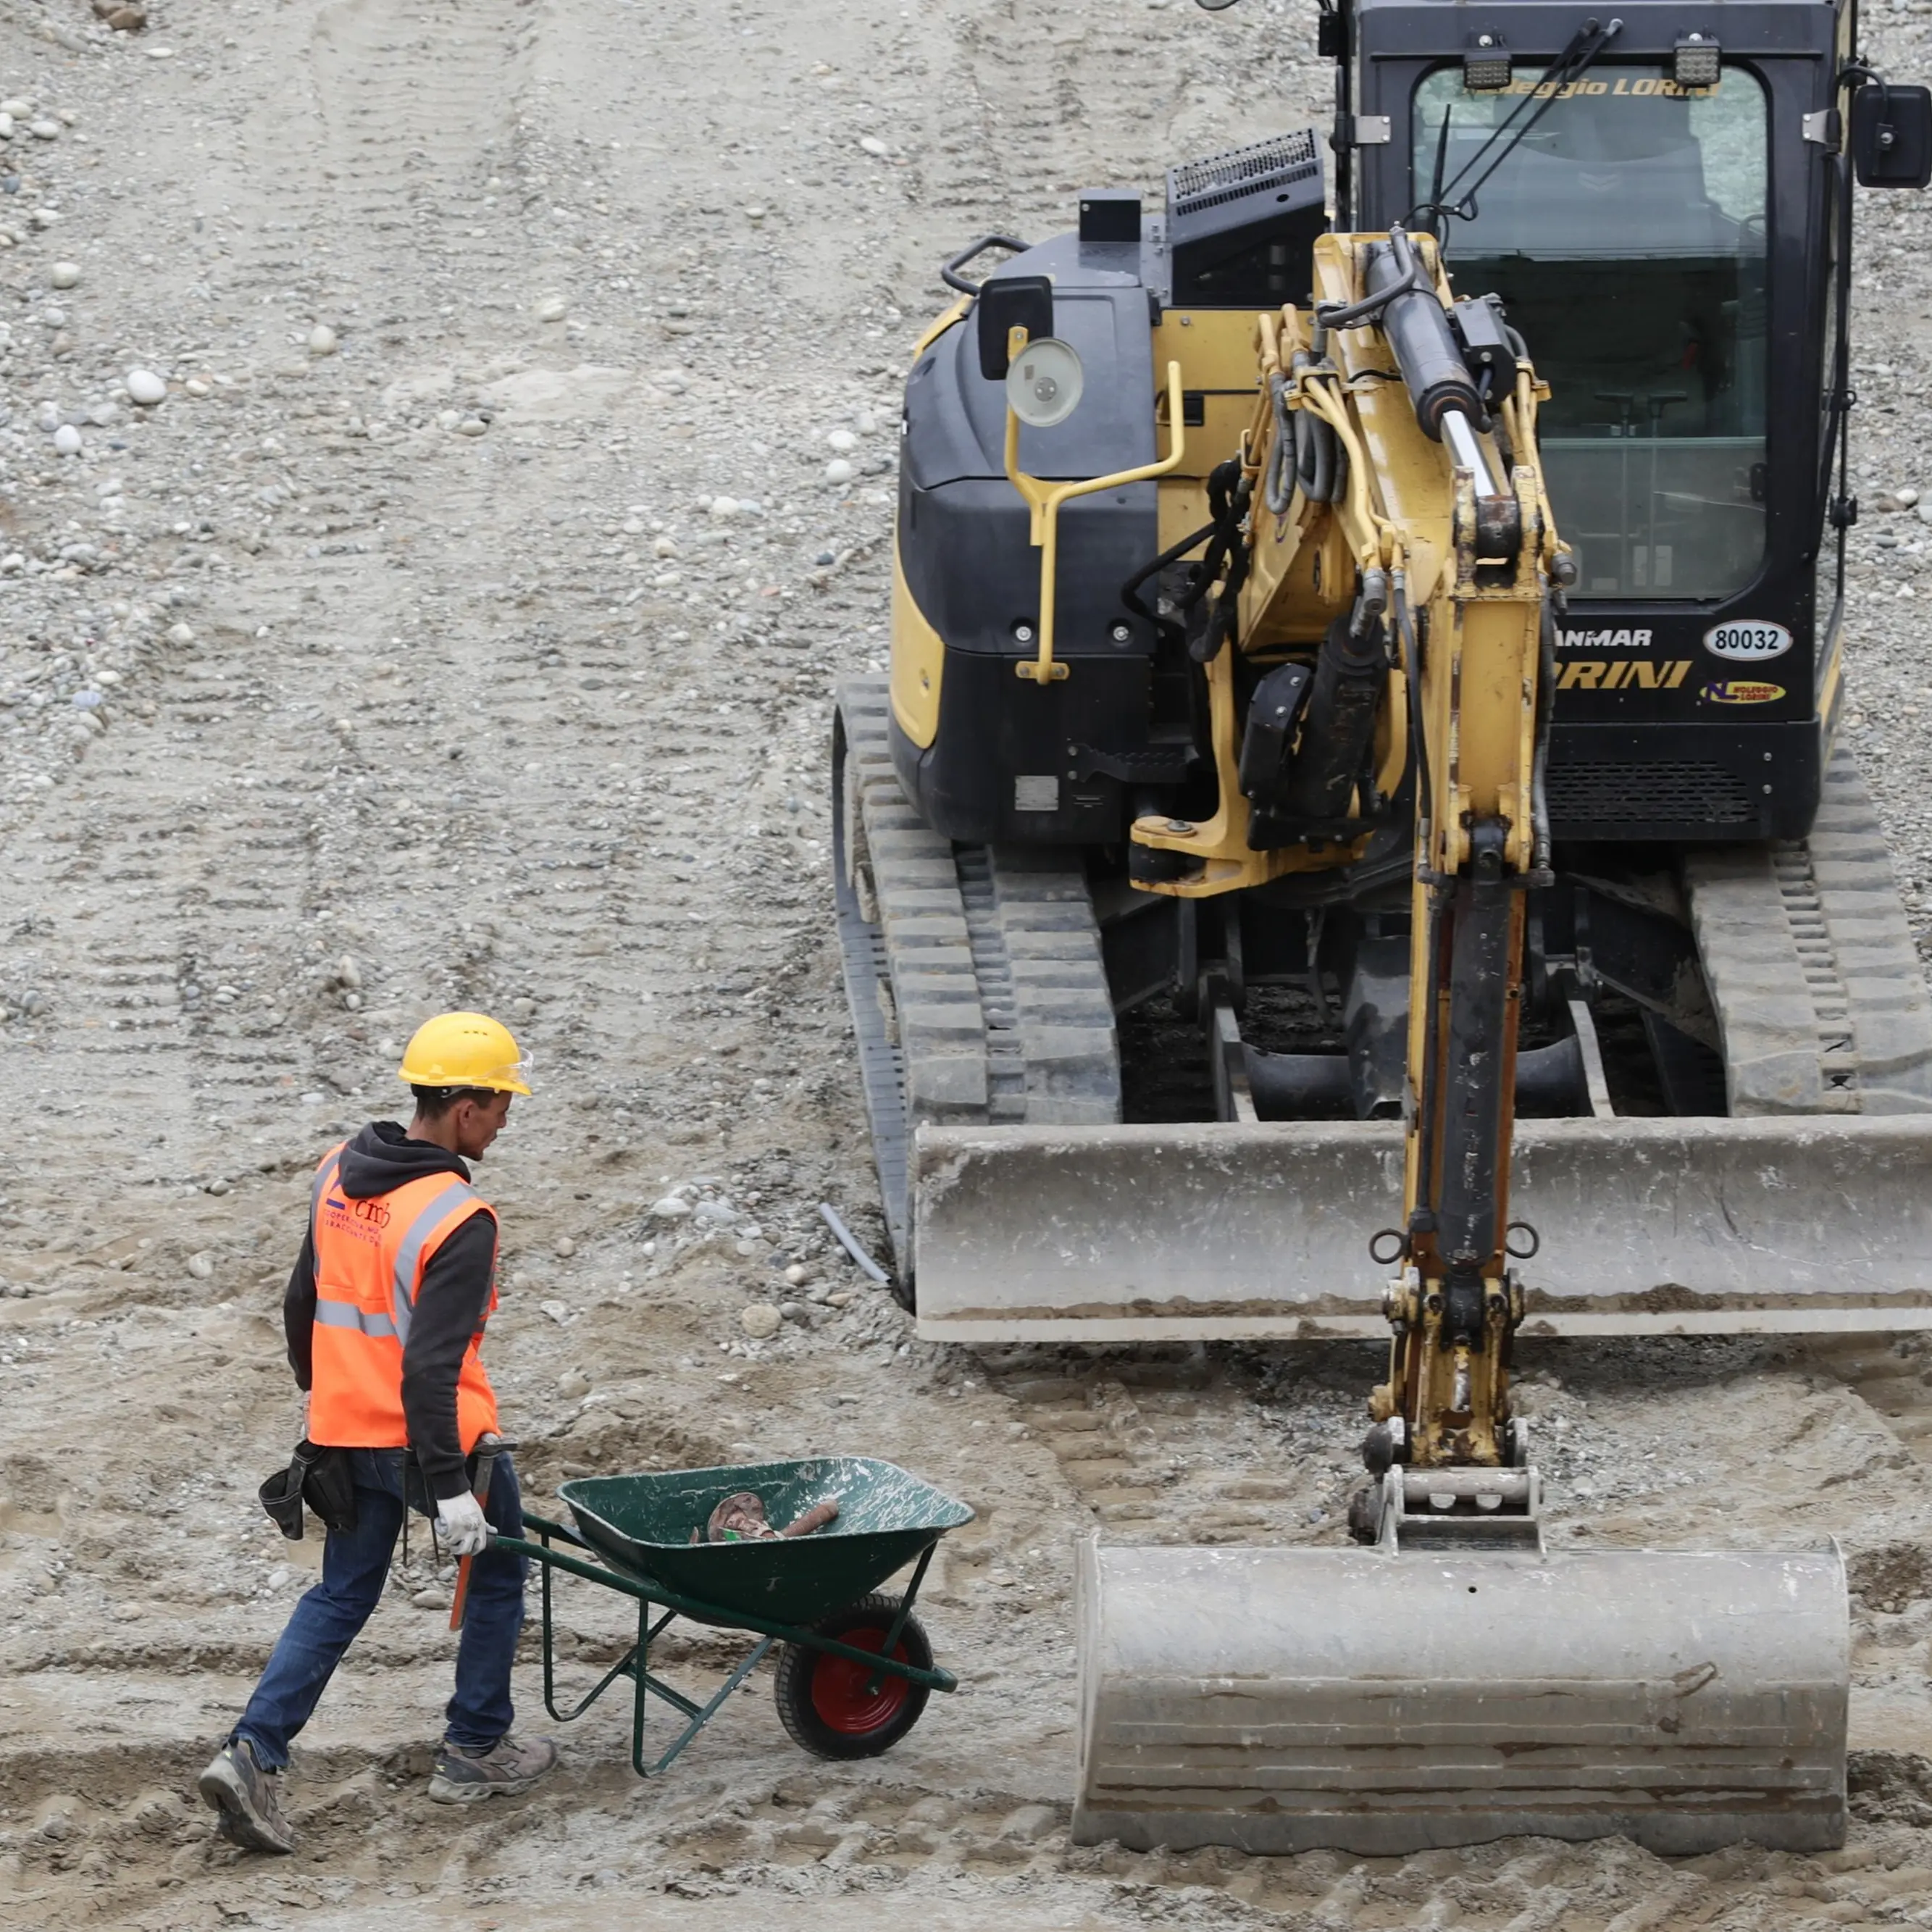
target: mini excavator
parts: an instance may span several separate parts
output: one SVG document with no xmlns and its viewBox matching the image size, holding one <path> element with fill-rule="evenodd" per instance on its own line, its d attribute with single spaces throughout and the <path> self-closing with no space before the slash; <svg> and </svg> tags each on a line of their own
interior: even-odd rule
<svg viewBox="0 0 1932 1932">
<path fill-rule="evenodd" d="M 1321 18 L 1338 73 L 1333 226 L 1315 138 L 1291 136 L 1174 170 L 1162 220 L 1124 194 L 1083 195 L 1078 233 L 1035 247 L 992 236 L 946 264 L 962 299 L 924 338 L 908 382 L 890 683 L 843 688 L 835 734 L 840 931 L 898 1278 L 927 1335 L 1010 1342 L 1389 1335 L 1346 1549 L 1083 1546 L 1078 1565 L 1082 1742 L 1074 1832 L 1082 1841 L 1390 1854 L 1514 1834 L 1627 1835 L 1660 1852 L 1842 1841 L 1849 1671 L 1846 1582 L 1838 1552 L 1552 1551 L 1508 1366 L 1517 1334 L 1738 1333 L 1932 1325 L 1922 1258 L 1932 1226 L 1932 1011 L 1856 771 L 1832 749 L 1843 675 L 1851 188 L 1932 178 L 1932 94 L 1883 82 L 1856 56 L 1850 10 L 1827 3 L 1634 5 L 1614 18 L 1516 0 L 1450 9 L 1358 0 Z M 994 248 L 1011 259 L 975 284 L 965 268 Z"/>
</svg>

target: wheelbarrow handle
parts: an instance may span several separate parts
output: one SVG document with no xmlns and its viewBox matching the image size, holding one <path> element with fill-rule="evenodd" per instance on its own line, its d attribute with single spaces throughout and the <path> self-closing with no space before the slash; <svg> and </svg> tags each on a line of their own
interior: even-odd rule
<svg viewBox="0 0 1932 1932">
<path fill-rule="evenodd" d="M 486 1432 L 478 1438 L 476 1449 L 477 1466 L 472 1492 L 480 1508 L 486 1506 L 497 1457 L 518 1445 L 494 1432 Z M 466 1556 L 459 1558 L 457 1578 L 453 1592 L 448 1628 L 453 1631 L 460 1629 L 464 1620 L 473 1556 Z M 494 1543 L 494 1532 L 486 1532 L 486 1549 Z"/>
</svg>

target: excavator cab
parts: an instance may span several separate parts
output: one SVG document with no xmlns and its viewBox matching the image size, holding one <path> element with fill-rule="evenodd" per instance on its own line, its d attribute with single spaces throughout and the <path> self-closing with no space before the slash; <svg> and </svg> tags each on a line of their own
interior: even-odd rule
<svg viewBox="0 0 1932 1932">
<path fill-rule="evenodd" d="M 1550 763 L 1551 808 L 1559 838 L 1628 842 L 1801 839 L 1813 826 L 1842 698 L 1846 627 L 1842 532 L 1857 514 L 1841 466 L 1850 393 L 1846 317 L 1854 174 L 1879 186 L 1919 187 L 1928 112 L 1924 88 L 1888 87 L 1856 62 L 1853 7 L 1628 7 L 1601 16 L 1504 0 L 1454 20 L 1401 0 L 1352 0 L 1323 18 L 1323 44 L 1337 56 L 1336 188 L 1342 225 L 1370 229 L 1406 219 L 1433 224 L 1459 290 L 1497 293 L 1552 391 L 1540 428 L 1552 497 L 1580 568 L 1558 637 L 1558 688 Z M 1890 127 L 1891 166 L 1875 174 L 1854 155 L 1852 127 L 1870 121 Z"/>
</svg>

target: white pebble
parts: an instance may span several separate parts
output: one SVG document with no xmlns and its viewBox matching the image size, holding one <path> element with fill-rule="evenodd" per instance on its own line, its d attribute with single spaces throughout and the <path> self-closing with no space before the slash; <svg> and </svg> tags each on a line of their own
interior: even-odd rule
<svg viewBox="0 0 1932 1932">
<path fill-rule="evenodd" d="M 0 101 L 0 112 L 14 118 L 26 118 L 33 112 L 33 104 L 31 100 L 20 97 L 12 97 Z"/>
<path fill-rule="evenodd" d="M 743 212 L 747 219 L 754 223 L 762 221 L 766 217 L 767 211 L 763 206 L 753 205 L 746 206 Z"/>
<path fill-rule="evenodd" d="M 854 420 L 854 426 L 859 435 L 868 437 L 875 433 L 878 426 L 878 418 L 870 410 L 862 410 L 856 413 Z"/>
<path fill-rule="evenodd" d="M 841 454 L 850 453 L 857 447 L 857 437 L 852 431 L 841 428 L 830 432 L 826 439 L 826 444 L 832 451 Z"/>
<path fill-rule="evenodd" d="M 212 1258 L 205 1252 L 197 1252 L 189 1257 L 187 1264 L 188 1270 L 191 1276 L 197 1280 L 205 1280 L 211 1278 L 214 1271 Z"/>
<path fill-rule="evenodd" d="M 188 646 L 195 641 L 195 634 L 190 627 L 184 622 L 178 622 L 170 627 L 166 634 L 169 641 L 177 646 Z"/>
<path fill-rule="evenodd" d="M 720 496 L 712 499 L 709 506 L 709 514 L 716 520 L 729 520 L 739 514 L 740 506 L 736 500 L 726 496 Z"/>
<path fill-rule="evenodd" d="M 573 1256 L 577 1250 L 577 1245 L 573 1238 L 566 1236 L 559 1238 L 554 1244 L 555 1252 L 559 1258 L 567 1259 Z"/>
<path fill-rule="evenodd" d="M 81 434 L 78 428 L 71 424 L 62 424 L 55 432 L 53 440 L 54 447 L 57 453 L 64 456 L 77 455 L 82 447 Z"/>
<path fill-rule="evenodd" d="M 60 122 L 52 119 L 43 118 L 34 120 L 29 124 L 29 132 L 36 137 L 45 140 L 56 140 L 62 131 Z"/>
<path fill-rule="evenodd" d="M 79 265 L 70 261 L 60 261 L 53 264 L 49 272 L 49 284 L 54 289 L 64 290 L 76 287 L 82 278 L 82 270 Z"/>
<path fill-rule="evenodd" d="M 560 322 L 564 320 L 568 312 L 568 304 L 562 298 L 556 296 L 547 297 L 538 304 L 536 312 L 536 319 L 541 322 L 549 323 Z"/>
<path fill-rule="evenodd" d="M 885 142 L 873 135 L 860 137 L 859 145 L 865 152 L 878 158 L 884 158 L 888 154 L 889 150 Z"/>
<path fill-rule="evenodd" d="M 184 386 L 187 394 L 192 398 L 205 399 L 211 392 L 211 386 L 205 380 L 199 377 L 190 377 Z"/>
<path fill-rule="evenodd" d="M 488 425 L 482 418 L 472 416 L 460 419 L 456 426 L 457 434 L 471 437 L 482 436 L 487 433 Z"/>
<path fill-rule="evenodd" d="M 740 1316 L 740 1325 L 746 1334 L 754 1340 L 766 1340 L 776 1334 L 783 1320 L 778 1307 L 769 1303 L 754 1303 L 745 1308 Z"/>
<path fill-rule="evenodd" d="M 826 482 L 835 485 L 844 485 L 851 483 L 856 474 L 854 465 L 842 458 L 836 458 L 826 464 L 824 474 Z"/>
<path fill-rule="evenodd" d="M 1907 486 L 1899 489 L 1893 493 L 1896 500 L 1902 508 L 1910 509 L 1916 506 L 1920 500 L 1920 492 L 1915 488 Z"/>
<path fill-rule="evenodd" d="M 589 1393 L 592 1385 L 591 1378 L 580 1367 L 566 1371 L 560 1378 L 557 1385 L 558 1395 L 564 1400 L 572 1402 L 579 1401 Z"/>
<path fill-rule="evenodd" d="M 793 1286 L 803 1286 L 809 1278 L 809 1271 L 802 1264 L 794 1263 L 788 1266 L 784 1270 L 784 1277 L 788 1284 Z"/>
<path fill-rule="evenodd" d="M 156 373 L 146 368 L 136 368 L 128 370 L 124 383 L 130 397 L 136 404 L 151 407 L 164 401 L 168 392 L 165 380 Z"/>
<path fill-rule="evenodd" d="M 333 355 L 338 349 L 338 338 L 333 328 L 326 324 L 318 323 L 311 330 L 308 338 L 308 350 L 312 356 L 321 357 Z"/>
<path fill-rule="evenodd" d="M 688 1215 L 691 1210 L 688 1202 L 675 1193 L 661 1198 L 652 1204 L 648 1212 L 653 1218 L 676 1219 Z"/>
<path fill-rule="evenodd" d="M 656 539 L 652 546 L 654 555 L 660 558 L 674 558 L 679 555 L 678 546 L 674 540 L 668 536 L 661 536 Z"/>
</svg>

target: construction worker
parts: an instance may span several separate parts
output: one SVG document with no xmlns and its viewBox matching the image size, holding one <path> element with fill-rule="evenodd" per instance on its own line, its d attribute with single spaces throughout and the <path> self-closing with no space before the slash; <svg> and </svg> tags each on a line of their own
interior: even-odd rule
<svg viewBox="0 0 1932 1932">
<path fill-rule="evenodd" d="M 471 1560 L 453 1693 L 428 1792 L 434 1799 L 462 1803 L 526 1790 L 556 1763 L 553 1743 L 513 1738 L 510 1672 L 524 1612 L 525 1560 L 490 1546 L 488 1531 L 521 1536 L 519 1487 L 507 1453 L 494 1456 L 483 1499 L 472 1492 L 472 1451 L 498 1432 L 495 1398 L 479 1357 L 485 1323 L 496 1304 L 496 1215 L 470 1188 L 469 1162 L 482 1158 L 504 1126 L 514 1096 L 529 1094 L 525 1064 L 509 1030 L 484 1015 L 452 1012 L 427 1022 L 411 1038 L 399 1072 L 416 1100 L 410 1125 L 377 1120 L 326 1154 L 315 1174 L 308 1228 L 284 1300 L 289 1361 L 308 1400 L 307 1436 L 322 1450 L 349 1452 L 331 1466 L 354 1503 L 326 1532 L 321 1582 L 301 1598 L 244 1712 L 198 1784 L 229 1838 L 247 1847 L 286 1853 L 296 1843 L 277 1794 L 291 1741 L 308 1720 L 331 1675 L 377 1604 L 406 1510 L 406 1474 L 418 1508 L 432 1508 L 444 1552 Z"/>
</svg>

